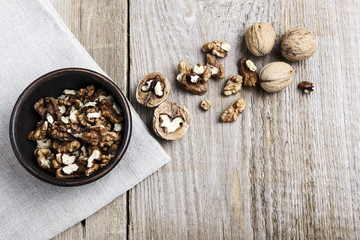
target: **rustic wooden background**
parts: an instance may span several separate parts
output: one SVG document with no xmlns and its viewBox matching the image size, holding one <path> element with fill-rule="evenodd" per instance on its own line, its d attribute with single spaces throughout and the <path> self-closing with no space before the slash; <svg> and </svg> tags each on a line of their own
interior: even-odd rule
<svg viewBox="0 0 360 240">
<path fill-rule="evenodd" d="M 53 239 L 267 239 L 360 239 L 360 93 L 359 69 L 360 55 L 360 1 L 354 0 L 304 0 L 221 1 L 135 0 L 50 0 L 74 34 L 99 64 L 130 98 L 133 105 L 145 122 L 150 126 L 153 110 L 137 105 L 134 94 L 138 81 L 149 72 L 160 71 L 172 81 L 172 90 L 169 100 L 187 105 L 191 115 L 191 126 L 188 133 L 180 140 L 175 142 L 160 141 L 165 149 L 172 157 L 172 162 L 96 213 Z M 221 93 L 225 80 L 213 80 L 208 83 L 209 91 L 205 96 L 214 102 L 210 112 L 202 112 L 198 106 L 203 97 L 185 92 L 175 81 L 177 64 L 182 58 L 193 64 L 204 63 L 204 54 L 199 50 L 205 41 L 227 40 L 233 47 L 228 58 L 222 60 L 227 74 L 238 74 L 236 63 L 242 55 L 249 57 L 260 67 L 281 58 L 277 44 L 272 53 L 264 58 L 253 57 L 246 49 L 244 42 L 244 33 L 252 23 L 265 20 L 273 25 L 278 36 L 286 30 L 298 26 L 305 26 L 314 31 L 318 39 L 318 50 L 312 58 L 299 63 L 290 63 L 296 70 L 294 81 L 287 89 L 277 94 L 268 94 L 258 89 L 244 89 L 236 96 L 224 97 Z M 247 100 L 247 108 L 236 123 L 222 124 L 218 121 L 221 112 L 240 96 Z M 303 95 L 295 86 L 304 79 L 315 83 L 315 92 L 310 95 Z"/>
</svg>

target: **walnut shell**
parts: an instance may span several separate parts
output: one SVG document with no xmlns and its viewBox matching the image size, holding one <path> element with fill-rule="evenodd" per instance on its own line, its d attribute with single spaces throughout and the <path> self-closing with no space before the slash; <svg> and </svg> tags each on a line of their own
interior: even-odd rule
<svg viewBox="0 0 360 240">
<path fill-rule="evenodd" d="M 297 28 L 289 30 L 282 35 L 280 39 L 280 43 L 281 53 L 283 57 L 290 61 L 300 61 L 306 59 L 310 57 L 314 54 L 317 49 L 317 42 L 314 33 L 308 29 L 300 27 L 302 28 Z"/>
<path fill-rule="evenodd" d="M 139 103 L 151 108 L 158 106 L 160 104 L 166 100 L 169 94 L 171 89 L 171 85 L 168 79 L 160 73 L 158 72 L 154 72 L 145 76 L 139 83 L 137 87 L 136 96 L 136 98 Z M 151 87 L 153 88 L 143 92 L 142 88 L 149 80 L 154 79 L 157 77 L 161 78 L 158 80 L 161 82 L 161 86 L 162 96 L 156 96 L 154 89 L 153 91 L 154 86 Z"/>
<path fill-rule="evenodd" d="M 263 56 L 271 52 L 275 42 L 275 32 L 273 27 L 268 23 L 264 22 L 259 22 L 261 23 L 256 23 L 247 29 L 245 36 L 245 39 L 247 47 L 252 54 L 256 56 Z"/>
<path fill-rule="evenodd" d="M 285 88 L 286 87 L 292 82 L 295 71 L 290 65 L 284 62 L 273 62 L 264 66 L 261 70 L 259 74 L 260 80 L 260 86 L 266 91 L 271 93 L 278 92 Z"/>
<path fill-rule="evenodd" d="M 190 121 L 188 109 L 184 105 L 171 102 L 164 102 L 154 111 L 153 122 L 153 128 L 156 135 L 164 139 L 169 140 L 176 140 L 181 138 L 187 131 L 189 127 Z M 173 124 L 175 120 L 179 123 L 176 127 L 167 125 L 169 124 Z M 164 125 L 163 117 L 166 117 L 168 121 Z"/>
</svg>

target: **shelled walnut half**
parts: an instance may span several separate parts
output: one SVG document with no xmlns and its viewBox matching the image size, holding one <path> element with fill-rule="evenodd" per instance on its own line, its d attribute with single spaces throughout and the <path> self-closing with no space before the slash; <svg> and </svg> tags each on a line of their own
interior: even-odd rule
<svg viewBox="0 0 360 240">
<path fill-rule="evenodd" d="M 136 98 L 139 103 L 144 105 L 148 107 L 155 107 L 157 106 L 166 100 L 170 92 L 171 88 L 170 82 L 165 76 L 158 72 L 154 72 L 147 75 L 140 81 L 138 85 L 136 94 Z"/>
<path fill-rule="evenodd" d="M 237 93 L 241 90 L 242 84 L 242 80 L 243 78 L 239 75 L 234 76 L 230 75 L 229 74 L 229 78 L 223 90 L 224 95 L 229 96 Z"/>
<path fill-rule="evenodd" d="M 190 121 L 188 109 L 184 105 L 171 102 L 164 102 L 155 110 L 153 118 L 153 128 L 156 135 L 164 139 L 169 140 L 176 140 L 181 138 L 187 131 L 189 127 Z"/>
<path fill-rule="evenodd" d="M 226 109 L 221 116 L 220 119 L 221 122 L 233 122 L 237 120 L 239 115 L 244 111 L 246 106 L 246 102 L 243 98 L 239 98 L 237 101 Z"/>
<path fill-rule="evenodd" d="M 205 52 L 210 52 L 214 55 L 220 57 L 227 57 L 229 52 L 231 48 L 231 45 L 228 43 L 224 41 L 216 41 L 216 40 L 212 42 L 207 42 L 203 45 L 202 50 Z"/>
</svg>

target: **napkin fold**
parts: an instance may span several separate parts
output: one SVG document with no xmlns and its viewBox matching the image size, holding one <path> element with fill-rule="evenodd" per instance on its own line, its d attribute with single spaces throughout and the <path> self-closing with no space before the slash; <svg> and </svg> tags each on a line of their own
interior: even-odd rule
<svg viewBox="0 0 360 240">
<path fill-rule="evenodd" d="M 9 122 L 12 109 L 19 95 L 32 81 L 46 73 L 60 68 L 73 67 L 87 68 L 105 74 L 71 33 L 50 3 L 46 0 L 17 1 L 11 0 L 0 0 L 0 30 L 3 34 L 0 38 L 0 97 L 0 161 L 0 239 L 49 239 L 94 213 L 171 160 L 161 146 L 149 133 L 147 129 L 135 111 L 132 111 L 133 117 L 133 131 L 131 141 L 125 155 L 118 165 L 108 174 L 94 183 L 77 187 L 64 187 L 54 186 L 43 182 L 31 175 L 20 165 L 11 148 L 9 137 Z"/>
</svg>

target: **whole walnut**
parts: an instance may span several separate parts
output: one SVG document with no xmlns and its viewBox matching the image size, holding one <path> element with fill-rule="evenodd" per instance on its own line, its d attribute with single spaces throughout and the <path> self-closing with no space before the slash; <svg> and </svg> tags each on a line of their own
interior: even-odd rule
<svg viewBox="0 0 360 240">
<path fill-rule="evenodd" d="M 290 61 L 299 61 L 304 60 L 310 57 L 314 54 L 317 49 L 317 42 L 314 33 L 308 29 L 300 27 L 302 28 L 297 28 L 289 30 L 282 35 L 280 39 L 280 43 L 281 53 L 283 57 Z"/>
<path fill-rule="evenodd" d="M 292 82 L 295 71 L 290 65 L 284 62 L 273 62 L 264 66 L 261 70 L 259 74 L 260 82 L 260 86 L 266 91 L 271 93 L 278 92 L 285 88 L 286 87 Z"/>
<path fill-rule="evenodd" d="M 275 42 L 275 33 L 274 28 L 268 23 L 264 22 L 254 23 L 251 27 L 248 28 L 246 32 L 245 39 L 247 47 L 252 54 L 256 56 L 263 56 L 271 52 Z"/>
</svg>

